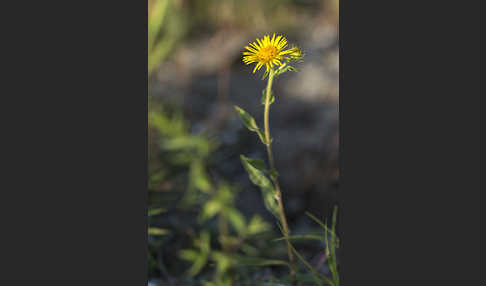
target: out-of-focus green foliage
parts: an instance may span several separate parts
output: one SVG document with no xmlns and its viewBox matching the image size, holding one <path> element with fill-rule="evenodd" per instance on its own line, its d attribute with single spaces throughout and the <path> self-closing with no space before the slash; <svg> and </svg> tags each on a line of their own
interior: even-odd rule
<svg viewBox="0 0 486 286">
<path fill-rule="evenodd" d="M 180 1 L 166 0 L 149 0 L 148 15 L 148 72 L 150 77 L 152 73 L 169 54 L 175 46 L 182 38 L 186 33 L 188 28 L 187 24 L 186 13 L 181 5 Z"/>
<path fill-rule="evenodd" d="M 182 250 L 180 253 L 181 258 L 191 262 L 192 266 L 188 271 L 189 275 L 194 276 L 198 274 L 208 262 L 212 262 L 215 266 L 215 268 L 212 281 L 208 281 L 203 285 L 227 286 L 231 286 L 237 278 L 235 271 L 236 266 L 241 265 L 261 265 L 286 264 L 282 261 L 263 259 L 255 256 L 254 248 L 246 242 L 253 236 L 265 231 L 269 230 L 269 225 L 261 219 L 258 215 L 254 215 L 248 223 L 245 218 L 235 206 L 236 189 L 232 188 L 225 182 L 219 182 L 217 186 L 214 186 L 206 175 L 203 175 L 204 188 L 196 188 L 207 196 L 201 200 L 203 202 L 199 214 L 199 220 L 202 225 L 212 219 L 218 220 L 218 237 L 219 247 L 208 252 L 209 247 L 207 242 L 210 238 L 206 231 L 202 232 L 200 237 L 204 238 L 204 244 L 201 244 L 201 239 L 195 240 L 195 248 Z M 205 174 L 203 169 L 198 175 Z M 248 263 L 250 260 L 253 264 Z"/>
<path fill-rule="evenodd" d="M 176 109 L 164 106 L 152 99 L 149 102 L 148 124 L 149 128 L 149 146 L 148 150 L 149 164 L 148 169 L 149 211 L 149 227 L 148 232 L 149 236 L 163 238 L 168 235 L 178 235 L 178 229 L 169 229 L 165 227 L 160 227 L 156 222 L 156 218 L 178 208 L 188 207 L 197 203 L 200 196 L 199 191 L 209 191 L 210 186 L 208 177 L 204 169 L 205 161 L 216 145 L 202 134 L 191 134 L 187 123 L 183 118 L 181 113 Z M 156 259 L 161 257 L 157 250 L 161 248 L 163 240 L 159 239 L 153 239 L 148 241 L 151 251 L 149 256 L 151 269 L 156 269 L 163 266 Z"/>
<path fill-rule="evenodd" d="M 199 235 L 194 241 L 193 248 L 187 248 L 180 251 L 179 255 L 181 259 L 189 261 L 191 265 L 186 274 L 195 276 L 205 269 L 213 272 L 212 281 L 206 281 L 206 285 L 233 285 L 233 281 L 238 278 L 236 268 L 244 266 L 285 265 L 285 261 L 270 259 L 264 259 L 257 256 L 259 252 L 250 242 L 254 236 L 269 230 L 271 226 L 256 214 L 248 221 L 235 206 L 237 190 L 221 180 L 215 183 L 209 176 L 206 169 L 207 161 L 218 144 L 203 134 L 191 134 L 187 124 L 178 112 L 170 112 L 152 101 L 149 116 L 150 145 L 149 154 L 149 190 L 152 194 L 149 209 L 149 235 L 154 236 L 166 235 L 174 230 L 158 227 L 151 224 L 151 217 L 162 214 L 178 205 L 180 214 L 186 209 L 198 212 L 197 223 L 201 225 L 202 230 Z M 167 194 L 174 192 L 180 194 L 179 199 L 154 199 L 159 192 Z M 213 236 L 209 230 L 210 223 L 217 221 L 217 228 Z M 151 264 L 153 264 L 157 255 L 152 253 Z M 217 241 L 212 241 L 210 237 L 218 237 Z M 157 244 L 155 248 L 161 246 Z"/>
</svg>

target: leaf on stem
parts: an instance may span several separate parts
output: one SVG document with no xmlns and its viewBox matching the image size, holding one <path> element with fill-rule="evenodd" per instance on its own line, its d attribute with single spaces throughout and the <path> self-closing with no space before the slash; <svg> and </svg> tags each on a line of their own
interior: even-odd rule
<svg viewBox="0 0 486 286">
<path fill-rule="evenodd" d="M 268 172 L 274 181 L 275 180 L 276 180 L 279 175 L 277 171 L 275 170 L 269 170 Z"/>
<path fill-rule="evenodd" d="M 259 127 L 258 127 L 254 118 L 244 110 L 241 108 L 235 105 L 235 108 L 243 122 L 246 127 L 251 131 L 255 132 L 259 130 Z"/>
<path fill-rule="evenodd" d="M 287 66 L 284 66 L 276 70 L 275 75 L 276 76 L 278 76 L 288 71 L 292 71 L 297 72 L 299 71 L 294 67 L 289 65 L 285 65 Z"/>
<path fill-rule="evenodd" d="M 249 130 L 257 133 L 259 137 L 263 144 L 268 145 L 269 141 L 268 143 L 264 134 L 259 128 L 254 118 L 244 110 L 241 108 L 235 105 L 234 107 L 235 109 L 238 113 L 244 124 L 247 128 Z"/>
<path fill-rule="evenodd" d="M 259 159 L 246 158 L 247 162 L 253 166 L 254 167 L 261 171 L 266 171 L 266 165 L 264 161 Z"/>
<path fill-rule="evenodd" d="M 252 183 L 261 188 L 265 206 L 278 220 L 280 220 L 278 204 L 275 198 L 275 193 L 274 188 L 272 184 L 268 178 L 264 174 L 264 173 L 257 168 L 252 165 L 249 161 L 244 155 L 240 155 L 241 160 L 243 165 L 247 172 Z"/>
<path fill-rule="evenodd" d="M 267 104 L 266 103 L 266 90 L 265 88 L 262 92 L 261 103 L 263 105 Z M 270 99 L 269 104 L 271 104 L 275 101 L 275 97 L 273 91 L 270 91 Z"/>
<path fill-rule="evenodd" d="M 265 70 L 264 75 L 263 74 L 262 80 L 264 80 L 269 74 L 269 70 Z"/>
</svg>

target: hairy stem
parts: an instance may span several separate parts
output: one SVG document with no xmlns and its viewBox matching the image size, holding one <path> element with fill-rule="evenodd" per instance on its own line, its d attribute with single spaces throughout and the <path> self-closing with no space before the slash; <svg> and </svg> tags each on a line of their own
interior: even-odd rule
<svg viewBox="0 0 486 286">
<path fill-rule="evenodd" d="M 294 267 L 294 259 L 290 243 L 291 242 L 287 239 L 290 233 L 290 232 L 285 214 L 284 209 L 280 188 L 277 176 L 271 176 L 273 182 L 275 186 L 276 199 L 279 207 L 280 216 L 282 224 L 285 239 L 286 237 L 287 248 L 288 252 L 290 273 L 294 284 L 296 280 L 296 273 Z M 272 152 L 270 139 L 269 118 L 269 110 L 271 95 L 271 91 L 274 75 L 274 71 L 272 68 L 269 73 L 267 86 L 266 90 L 266 94 L 264 114 L 264 123 L 266 142 L 267 142 L 266 147 L 271 171 L 276 171 Z"/>
</svg>

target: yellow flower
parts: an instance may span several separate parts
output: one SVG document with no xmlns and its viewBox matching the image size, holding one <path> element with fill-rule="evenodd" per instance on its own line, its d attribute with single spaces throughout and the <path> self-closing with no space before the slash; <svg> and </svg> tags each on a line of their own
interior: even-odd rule
<svg viewBox="0 0 486 286">
<path fill-rule="evenodd" d="M 281 60 L 288 60 L 288 57 L 283 56 L 290 53 L 294 53 L 297 51 L 293 49 L 284 50 L 287 45 L 287 39 L 281 35 L 278 36 L 274 33 L 271 39 L 269 35 L 265 35 L 263 39 L 256 39 L 257 42 L 249 43 L 249 46 L 244 46 L 247 51 L 243 52 L 243 62 L 248 65 L 255 62 L 257 63 L 253 71 L 253 73 L 258 70 L 264 65 L 265 65 L 268 72 L 272 67 L 273 69 L 273 65 L 278 66 L 282 64 Z"/>
</svg>

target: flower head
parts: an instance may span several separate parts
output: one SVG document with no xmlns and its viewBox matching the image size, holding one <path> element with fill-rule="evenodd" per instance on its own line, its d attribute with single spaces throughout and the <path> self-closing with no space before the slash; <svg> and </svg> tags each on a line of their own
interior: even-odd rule
<svg viewBox="0 0 486 286">
<path fill-rule="evenodd" d="M 244 46 L 247 51 L 243 52 L 243 62 L 248 65 L 256 62 L 257 64 L 252 72 L 254 73 L 258 70 L 264 65 L 265 65 L 268 72 L 272 67 L 273 69 L 273 65 L 277 66 L 282 65 L 281 60 L 289 60 L 288 56 L 285 55 L 293 53 L 300 51 L 299 49 L 295 50 L 294 48 L 285 50 L 287 43 L 287 39 L 281 35 L 278 36 L 274 33 L 271 39 L 269 35 L 265 35 L 263 39 L 256 39 L 257 42 L 249 43 L 249 46 Z"/>
</svg>

